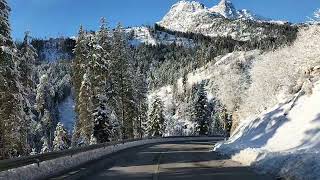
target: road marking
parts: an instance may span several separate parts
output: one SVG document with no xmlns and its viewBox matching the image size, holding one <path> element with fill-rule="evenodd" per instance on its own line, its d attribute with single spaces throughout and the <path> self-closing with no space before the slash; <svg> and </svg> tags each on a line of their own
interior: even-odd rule
<svg viewBox="0 0 320 180">
<path fill-rule="evenodd" d="M 153 177 L 153 180 L 158 180 L 159 178 L 160 167 L 161 159 L 163 155 L 164 152 L 161 152 L 158 159 L 157 166 L 155 169 Z"/>
</svg>

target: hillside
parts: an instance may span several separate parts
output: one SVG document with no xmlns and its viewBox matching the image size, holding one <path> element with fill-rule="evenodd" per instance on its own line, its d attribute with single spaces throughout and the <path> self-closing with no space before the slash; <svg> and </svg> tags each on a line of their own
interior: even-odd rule
<svg viewBox="0 0 320 180">
<path fill-rule="evenodd" d="M 175 81 L 173 85 L 163 87 L 153 92 L 149 97 L 149 103 L 156 96 L 161 98 L 164 102 L 165 112 L 170 125 L 166 131 L 168 135 L 189 135 L 194 133 L 195 126 L 190 109 L 192 103 L 190 91 L 200 84 L 204 84 L 208 98 L 208 104 L 213 108 L 210 112 L 212 125 L 211 134 L 219 134 L 219 128 L 229 121 L 221 117 L 221 113 L 225 112 L 224 108 L 228 113 L 227 117 L 232 118 L 233 133 L 229 141 L 223 142 L 214 148 L 218 152 L 232 156 L 234 160 L 257 167 L 263 172 L 275 174 L 290 179 L 316 179 L 320 174 L 313 174 L 319 166 L 317 159 L 319 144 L 319 125 L 318 120 L 319 112 L 318 107 L 320 74 L 319 70 L 320 58 L 320 48 L 319 44 L 320 26 L 299 27 L 298 37 L 292 45 L 287 45 L 274 51 L 263 52 L 258 50 L 234 52 L 219 56 L 204 66 L 193 71 Z"/>
<path fill-rule="evenodd" d="M 320 82 L 318 81 L 313 84 L 312 93 L 303 95 L 296 94 L 292 100 L 281 103 L 261 114 L 255 119 L 250 119 L 243 121 L 230 139 L 226 142 L 216 145 L 214 150 L 233 157 L 231 158 L 244 164 L 253 166 L 261 172 L 275 174 L 286 179 L 319 179 L 319 154 L 320 142 L 319 140 L 320 134 L 319 130 L 320 126 L 319 117 Z M 320 72 L 317 68 L 315 74 L 319 77 Z"/>
</svg>

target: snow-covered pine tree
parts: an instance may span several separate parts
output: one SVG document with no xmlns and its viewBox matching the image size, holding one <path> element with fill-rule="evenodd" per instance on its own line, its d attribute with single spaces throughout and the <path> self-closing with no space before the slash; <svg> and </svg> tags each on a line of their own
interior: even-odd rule
<svg viewBox="0 0 320 180">
<path fill-rule="evenodd" d="M 49 83 L 48 76 L 47 74 L 43 74 L 40 78 L 39 82 L 36 89 L 36 96 L 35 109 L 38 111 L 40 119 L 44 115 L 44 111 L 49 108 L 48 106 L 50 98 L 50 94 Z"/>
<path fill-rule="evenodd" d="M 76 43 L 76 45 L 74 51 L 75 57 L 72 62 L 72 66 L 73 72 L 72 76 L 73 80 L 73 83 L 75 91 L 76 102 L 77 104 L 80 88 L 82 83 L 82 79 L 85 72 L 85 68 L 87 63 L 87 55 L 89 51 L 88 42 L 86 37 L 86 33 L 81 25 L 78 33 L 78 37 Z M 76 110 L 77 112 L 77 107 Z"/>
<path fill-rule="evenodd" d="M 9 16 L 11 9 L 8 4 L 7 1 L 8 0 L 0 0 L 1 9 L 0 7 L 1 12 L 0 17 L 0 27 L 1 27 L 0 31 L 1 41 L 2 45 L 12 47 L 13 45 L 13 43 L 11 37 L 11 30 L 9 20 Z"/>
<path fill-rule="evenodd" d="M 53 150 L 56 151 L 64 150 L 69 148 L 69 144 L 70 140 L 69 140 L 67 132 L 64 127 L 62 123 L 60 122 L 59 122 L 56 127 L 55 133 L 54 133 Z"/>
<path fill-rule="evenodd" d="M 101 97 L 99 107 L 96 108 L 93 113 L 94 122 L 93 135 L 96 140 L 97 143 L 102 143 L 110 141 L 113 135 L 113 127 L 111 116 L 111 111 L 107 106 L 107 99 Z"/>
<path fill-rule="evenodd" d="M 41 139 L 43 143 L 41 150 L 41 153 L 45 153 L 50 152 L 50 147 L 49 146 L 48 139 L 44 138 Z"/>
<path fill-rule="evenodd" d="M 110 83 L 108 87 L 108 98 L 110 99 L 111 105 L 114 108 L 118 118 L 121 122 L 121 133 L 122 139 L 134 138 L 134 129 L 133 131 L 134 121 L 137 116 L 137 104 L 135 100 L 135 91 L 133 83 L 134 83 L 132 60 L 128 46 L 125 33 L 120 23 L 113 32 L 113 36 L 111 44 L 112 49 L 110 54 L 111 58 L 109 69 L 110 73 Z"/>
<path fill-rule="evenodd" d="M 90 144 L 91 135 L 93 134 L 93 117 L 92 112 L 93 114 L 92 94 L 92 87 L 91 82 L 90 80 L 92 75 L 89 69 L 87 72 L 83 75 L 83 79 L 82 84 L 80 89 L 78 105 L 79 107 L 78 121 L 79 135 L 79 139 L 78 143 L 86 145 Z"/>
<path fill-rule="evenodd" d="M 42 129 L 41 130 L 40 134 L 42 134 L 43 138 L 45 138 L 47 141 L 47 145 L 50 150 L 51 150 L 52 144 L 53 143 L 51 143 L 54 137 L 54 132 L 55 126 L 53 118 L 49 110 L 45 109 L 43 113 L 43 117 L 42 115 L 40 121 Z"/>
<path fill-rule="evenodd" d="M 195 94 L 193 100 L 193 105 L 191 113 L 191 119 L 197 123 L 196 129 L 196 133 L 199 135 L 206 135 L 208 134 L 209 126 L 209 120 L 208 105 L 208 101 L 206 92 L 204 88 L 204 83 L 199 83 L 201 84 L 195 85 L 197 86 Z"/>
<path fill-rule="evenodd" d="M 31 45 L 30 41 L 30 37 L 29 32 L 26 32 L 25 35 L 24 40 L 20 48 L 19 49 L 19 60 L 17 63 L 17 68 L 20 74 L 19 77 L 19 81 L 20 80 L 23 87 L 24 105 L 25 118 L 27 127 L 27 144 L 30 146 L 28 151 L 32 151 L 34 144 L 35 144 L 34 140 L 34 131 L 32 128 L 32 124 L 34 124 L 36 120 L 36 116 L 34 113 L 34 105 L 36 97 L 37 77 L 37 72 L 36 63 L 38 55 L 37 56 L 36 49 Z"/>
<path fill-rule="evenodd" d="M 90 50 L 88 54 L 88 64 L 92 74 L 92 78 L 93 78 L 91 82 L 93 87 L 94 87 L 93 92 L 93 103 L 94 107 L 98 107 L 100 104 L 99 99 L 100 101 L 100 97 L 105 97 L 108 74 L 108 70 L 109 54 L 108 50 L 110 49 L 110 39 L 108 35 L 108 31 L 106 23 L 106 21 L 103 17 L 101 20 L 101 24 L 100 29 L 95 35 L 89 36 L 89 50 Z"/>
<path fill-rule="evenodd" d="M 185 69 L 183 72 L 182 82 L 183 88 L 183 93 L 185 96 L 187 89 L 188 75 L 188 73 Z"/>
<path fill-rule="evenodd" d="M 80 107 L 79 95 L 83 80 L 84 75 L 86 70 L 87 62 L 87 55 L 89 52 L 89 48 L 88 44 L 87 35 L 83 28 L 83 26 L 80 26 L 80 27 L 76 44 L 74 51 L 75 57 L 72 62 L 72 68 L 73 72 L 72 76 L 72 80 L 75 93 L 75 105 L 76 103 L 75 109 L 77 116 L 76 120 L 72 137 L 72 146 L 77 146 L 80 141 L 80 133 L 81 125 L 79 117 Z"/>
<path fill-rule="evenodd" d="M 155 136 L 155 137 L 159 136 L 163 136 L 165 129 L 165 125 L 164 108 L 163 103 L 159 97 L 157 96 L 156 95 L 154 102 L 152 103 L 149 115 L 146 129 L 149 136 Z"/>
<path fill-rule="evenodd" d="M 99 144 L 98 143 L 97 138 L 92 134 L 91 136 L 89 145 Z"/>
<path fill-rule="evenodd" d="M 45 72 L 40 78 L 39 84 L 37 86 L 36 93 L 36 97 L 35 108 L 39 114 L 38 118 L 40 119 L 41 128 L 39 134 L 40 135 L 47 139 L 48 143 L 47 143 L 49 148 L 51 148 L 53 137 L 54 132 L 56 123 L 54 117 L 53 117 L 51 101 L 52 101 L 52 96 L 51 98 L 52 90 L 49 82 L 49 78 L 47 74 Z"/>
<path fill-rule="evenodd" d="M 9 22 L 9 18 L 10 8 L 6 0 L 0 0 L 0 69 L 0 136 L 0 159 L 8 158 L 27 154 L 27 147 L 26 122 L 24 118 L 23 103 L 24 99 L 22 95 L 22 89 L 21 85 L 19 81 L 19 73 L 16 68 L 16 65 L 18 61 L 17 50 L 12 40 L 11 35 L 11 31 Z"/>
<path fill-rule="evenodd" d="M 22 85 L 23 85 L 28 94 L 31 94 L 31 91 L 35 89 L 36 83 L 36 68 L 35 68 L 38 55 L 37 54 L 36 50 L 30 43 L 30 32 L 26 32 L 25 35 L 20 51 L 20 60 L 18 63 L 18 69 L 20 73 Z"/>
<path fill-rule="evenodd" d="M 147 113 L 148 109 L 147 100 L 148 84 L 147 82 L 146 73 L 142 72 L 144 71 L 138 67 L 137 66 L 138 70 L 135 73 L 135 81 L 134 85 L 135 93 L 135 100 L 137 107 L 137 114 L 136 118 L 134 122 L 134 136 L 137 137 L 142 138 L 144 134 L 144 130 L 143 125 L 146 121 L 147 119 Z"/>
</svg>

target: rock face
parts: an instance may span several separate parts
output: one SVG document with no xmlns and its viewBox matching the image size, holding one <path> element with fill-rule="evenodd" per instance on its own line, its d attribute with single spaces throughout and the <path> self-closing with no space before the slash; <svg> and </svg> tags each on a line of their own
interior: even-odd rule
<svg viewBox="0 0 320 180">
<path fill-rule="evenodd" d="M 227 0 L 221 0 L 221 2 L 217 5 L 209 9 L 212 13 L 216 13 L 221 15 L 226 18 L 231 19 L 240 19 L 244 20 L 261 21 L 269 21 L 265 18 L 261 17 L 254 14 L 248 10 L 247 9 L 237 10 L 234 6 L 231 1 Z"/>
<path fill-rule="evenodd" d="M 181 1 L 173 5 L 169 11 L 159 23 L 157 24 L 163 27 L 174 31 L 185 32 L 199 33 L 205 35 L 213 37 L 220 36 L 230 36 L 234 39 L 239 40 L 249 40 L 253 38 L 264 38 L 266 37 L 264 32 L 266 29 L 264 24 L 268 21 L 253 14 L 247 10 L 237 10 L 231 2 L 227 0 L 222 0 L 219 4 L 211 8 L 207 8 L 202 4 L 198 2 L 192 1 Z"/>
<path fill-rule="evenodd" d="M 234 19 L 239 18 L 240 14 L 240 11 L 237 11 L 231 2 L 231 1 L 226 0 L 222 0 L 219 4 L 215 6 L 210 9 L 208 9 L 212 12 L 217 13 L 225 17 L 226 18 Z"/>
</svg>

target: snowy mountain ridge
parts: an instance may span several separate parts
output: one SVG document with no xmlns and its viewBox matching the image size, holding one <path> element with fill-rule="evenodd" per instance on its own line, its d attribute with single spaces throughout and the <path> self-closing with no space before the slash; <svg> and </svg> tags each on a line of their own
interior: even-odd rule
<svg viewBox="0 0 320 180">
<path fill-rule="evenodd" d="M 273 21 L 256 15 L 245 9 L 241 10 L 237 10 L 232 3 L 228 0 L 223 0 L 217 5 L 211 8 L 207 8 L 202 4 L 198 2 L 194 1 L 189 1 L 183 0 L 173 5 L 169 11 L 160 22 L 157 23 L 158 25 L 163 27 L 174 31 L 185 32 L 199 33 L 204 35 L 213 37 L 220 36 L 230 36 L 238 40 L 247 40 L 251 38 L 247 36 L 261 34 L 263 28 L 255 28 L 249 29 L 252 23 L 265 23 L 284 24 L 287 22 L 277 21 Z M 248 31 L 250 32 L 243 32 Z"/>
<path fill-rule="evenodd" d="M 204 4 L 194 1 L 192 1 L 182 0 L 172 6 L 167 15 L 167 16 L 172 15 L 179 13 L 198 13 L 200 12 L 212 14 L 212 16 L 221 16 L 230 19 L 241 19 L 245 20 L 264 21 L 268 21 L 268 19 L 257 15 L 253 13 L 246 9 L 237 10 L 233 4 L 230 0 L 222 0 L 216 5 L 210 8 L 206 7 L 205 6 Z"/>
<path fill-rule="evenodd" d="M 254 14 L 248 10 L 247 9 L 237 10 L 230 0 L 221 0 L 221 2 L 217 5 L 209 9 L 211 12 L 219 14 L 226 18 L 231 19 L 240 19 L 258 21 L 267 21 L 267 19 Z"/>
</svg>

